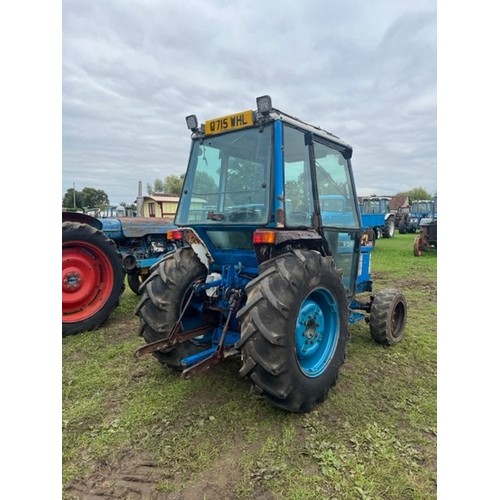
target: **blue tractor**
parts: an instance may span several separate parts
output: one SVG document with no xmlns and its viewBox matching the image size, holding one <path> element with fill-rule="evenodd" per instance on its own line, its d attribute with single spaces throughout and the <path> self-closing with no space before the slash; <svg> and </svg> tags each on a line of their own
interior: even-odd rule
<svg viewBox="0 0 500 500">
<path fill-rule="evenodd" d="M 391 238 L 394 236 L 395 228 L 395 216 L 390 209 L 390 198 L 388 197 L 371 196 L 363 199 L 360 208 L 361 209 L 362 225 L 363 229 L 373 231 L 376 239 L 383 238 Z"/>
<path fill-rule="evenodd" d="M 96 329 L 104 323 L 119 304 L 119 300 L 125 288 L 124 280 L 125 276 L 132 291 L 138 295 L 142 283 L 149 275 L 151 266 L 167 253 L 176 249 L 175 243 L 167 239 L 168 230 L 174 227 L 172 223 L 162 219 L 135 217 L 107 217 L 97 218 L 85 213 L 62 212 L 62 336 Z"/>
<path fill-rule="evenodd" d="M 411 233 L 416 233 L 419 229 L 421 220 L 431 216 L 434 211 L 434 202 L 431 200 L 416 200 L 411 202 L 409 213 L 404 214 L 404 215 L 399 222 L 398 229 L 400 234 Z"/>
<path fill-rule="evenodd" d="M 127 277 L 127 282 L 131 290 L 138 295 L 140 294 L 140 286 L 150 274 L 150 268 L 161 258 L 176 248 L 175 243 L 167 239 L 168 231 L 176 227 L 169 221 L 161 218 L 145 217 L 124 217 L 122 218 L 100 218 L 103 232 L 114 241 L 122 257 L 122 261 Z"/>
<path fill-rule="evenodd" d="M 336 383 L 345 358 L 349 324 L 368 321 L 372 338 L 380 344 L 391 345 L 403 339 L 407 315 L 407 304 L 404 295 L 396 289 L 387 289 L 373 295 L 370 271 L 371 247 L 361 246 L 362 228 L 351 163 L 352 147 L 334 135 L 273 108 L 270 96 L 257 97 L 257 108 L 209 120 L 199 126 L 195 114 L 185 118 L 193 136 L 190 157 L 175 221 L 177 228 L 168 234 L 179 247 L 154 265 L 149 276 L 141 286 L 141 299 L 135 311 L 140 321 L 139 334 L 147 342 L 135 352 L 136 357 L 151 353 L 167 368 L 181 371 L 184 378 L 190 378 L 233 356 L 241 360 L 240 375 L 249 378 L 256 392 L 273 406 L 292 412 L 307 412 L 326 399 L 330 388 Z M 366 291 L 364 301 L 356 294 Z"/>
</svg>

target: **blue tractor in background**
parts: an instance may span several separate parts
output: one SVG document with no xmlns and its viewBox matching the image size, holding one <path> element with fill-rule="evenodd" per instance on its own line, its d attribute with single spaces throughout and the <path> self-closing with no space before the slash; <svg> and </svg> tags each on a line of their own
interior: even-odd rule
<svg viewBox="0 0 500 500">
<path fill-rule="evenodd" d="M 421 220 L 430 216 L 431 216 L 434 211 L 434 204 L 433 200 L 416 200 L 411 202 L 409 212 L 404 214 L 401 218 L 398 225 L 398 230 L 400 234 L 411 233 L 416 233 L 419 229 Z"/>
<path fill-rule="evenodd" d="M 116 307 L 125 288 L 125 275 L 129 286 L 134 293 L 139 294 L 140 285 L 149 275 L 150 267 L 168 252 L 176 249 L 175 243 L 167 240 L 167 232 L 175 226 L 165 219 L 136 217 L 94 217 L 86 213 L 62 212 L 62 335 L 73 334 L 98 328 L 105 322 Z"/>
<path fill-rule="evenodd" d="M 199 374 L 230 357 L 241 359 L 240 375 L 249 378 L 256 392 L 273 406 L 292 412 L 307 412 L 326 399 L 331 386 L 335 385 L 345 358 L 349 324 L 364 321 L 368 323 L 372 338 L 379 343 L 391 346 L 403 338 L 407 316 L 407 306 L 405 296 L 396 289 L 385 289 L 373 295 L 370 264 L 373 247 L 361 245 L 362 228 L 351 163 L 352 147 L 334 135 L 273 108 L 270 96 L 257 97 L 257 108 L 209 120 L 199 126 L 195 114 L 185 118 L 193 136 L 190 157 L 175 221 L 177 228 L 168 234 L 179 246 L 153 266 L 150 275 L 141 285 L 141 299 L 135 311 L 140 320 L 139 333 L 146 343 L 135 351 L 136 357 L 151 353 L 166 367 L 181 371 L 185 379 Z M 363 301 L 358 294 L 367 292 Z"/>
<path fill-rule="evenodd" d="M 391 238 L 394 236 L 395 228 L 395 215 L 391 212 L 390 205 L 390 198 L 388 197 L 371 196 L 363 199 L 360 205 L 362 225 L 362 227 L 365 231 L 369 230 L 374 231 L 375 239 L 383 238 Z"/>
</svg>

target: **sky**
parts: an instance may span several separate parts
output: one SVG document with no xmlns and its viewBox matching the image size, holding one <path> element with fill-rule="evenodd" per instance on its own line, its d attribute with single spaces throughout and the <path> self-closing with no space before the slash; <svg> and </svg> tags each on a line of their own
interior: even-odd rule
<svg viewBox="0 0 500 500">
<path fill-rule="evenodd" d="M 105 190 L 112 204 L 135 202 L 141 181 L 143 195 L 154 180 L 185 173 L 190 147 L 190 133 L 185 124 L 185 116 L 196 113 L 199 121 L 254 108 L 256 96 L 270 94 L 274 107 L 331 132 L 353 146 L 353 166 L 358 195 L 390 195 L 421 187 L 433 195 L 437 190 L 436 107 L 437 56 L 436 1 L 366 0 L 336 1 L 242 0 L 167 0 L 107 1 L 63 0 L 62 11 L 62 196 L 73 187 L 78 190 L 88 187 Z"/>
</svg>

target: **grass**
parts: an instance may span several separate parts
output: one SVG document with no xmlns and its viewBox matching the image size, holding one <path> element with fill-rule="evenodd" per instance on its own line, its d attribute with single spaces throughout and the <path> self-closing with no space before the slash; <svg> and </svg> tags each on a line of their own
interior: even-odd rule
<svg viewBox="0 0 500 500">
<path fill-rule="evenodd" d="M 352 326 L 347 358 L 337 386 L 331 390 L 329 398 L 309 414 L 286 413 L 268 406 L 250 391 L 250 383 L 238 376 L 239 362 L 234 358 L 191 380 L 181 379 L 178 373 L 166 373 L 152 356 L 135 360 L 132 352 L 144 342 L 137 336 L 138 318 L 132 314 L 139 298 L 127 289 L 118 308 L 103 329 L 63 338 L 63 498 L 69 499 L 95 495 L 129 498 L 286 499 L 436 499 L 436 431 L 437 355 L 436 317 L 437 256 L 431 250 L 419 258 L 413 256 L 413 235 L 397 235 L 391 240 L 378 240 L 371 263 L 375 291 L 394 286 L 405 294 L 408 304 L 408 322 L 405 337 L 401 343 L 389 348 L 374 343 L 370 338 L 368 325 L 361 323 Z"/>
</svg>

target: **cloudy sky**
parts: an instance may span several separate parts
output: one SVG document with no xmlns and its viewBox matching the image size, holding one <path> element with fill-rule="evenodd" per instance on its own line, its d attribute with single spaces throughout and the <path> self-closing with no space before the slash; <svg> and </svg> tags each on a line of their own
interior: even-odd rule
<svg viewBox="0 0 500 500">
<path fill-rule="evenodd" d="M 257 95 L 270 94 L 275 107 L 336 134 L 354 147 L 353 163 L 358 194 L 394 194 L 421 186 L 432 194 L 436 191 L 436 1 L 366 0 L 337 1 L 241 0 L 108 0 L 104 1 L 64 0 L 62 7 L 62 194 L 74 186 L 78 190 L 88 187 L 105 190 L 111 203 L 133 203 L 138 193 L 138 183 L 142 180 L 143 192 L 155 179 L 185 173 L 191 137 L 185 123 L 185 116 L 195 113 L 200 121 L 254 107 Z"/>
</svg>

